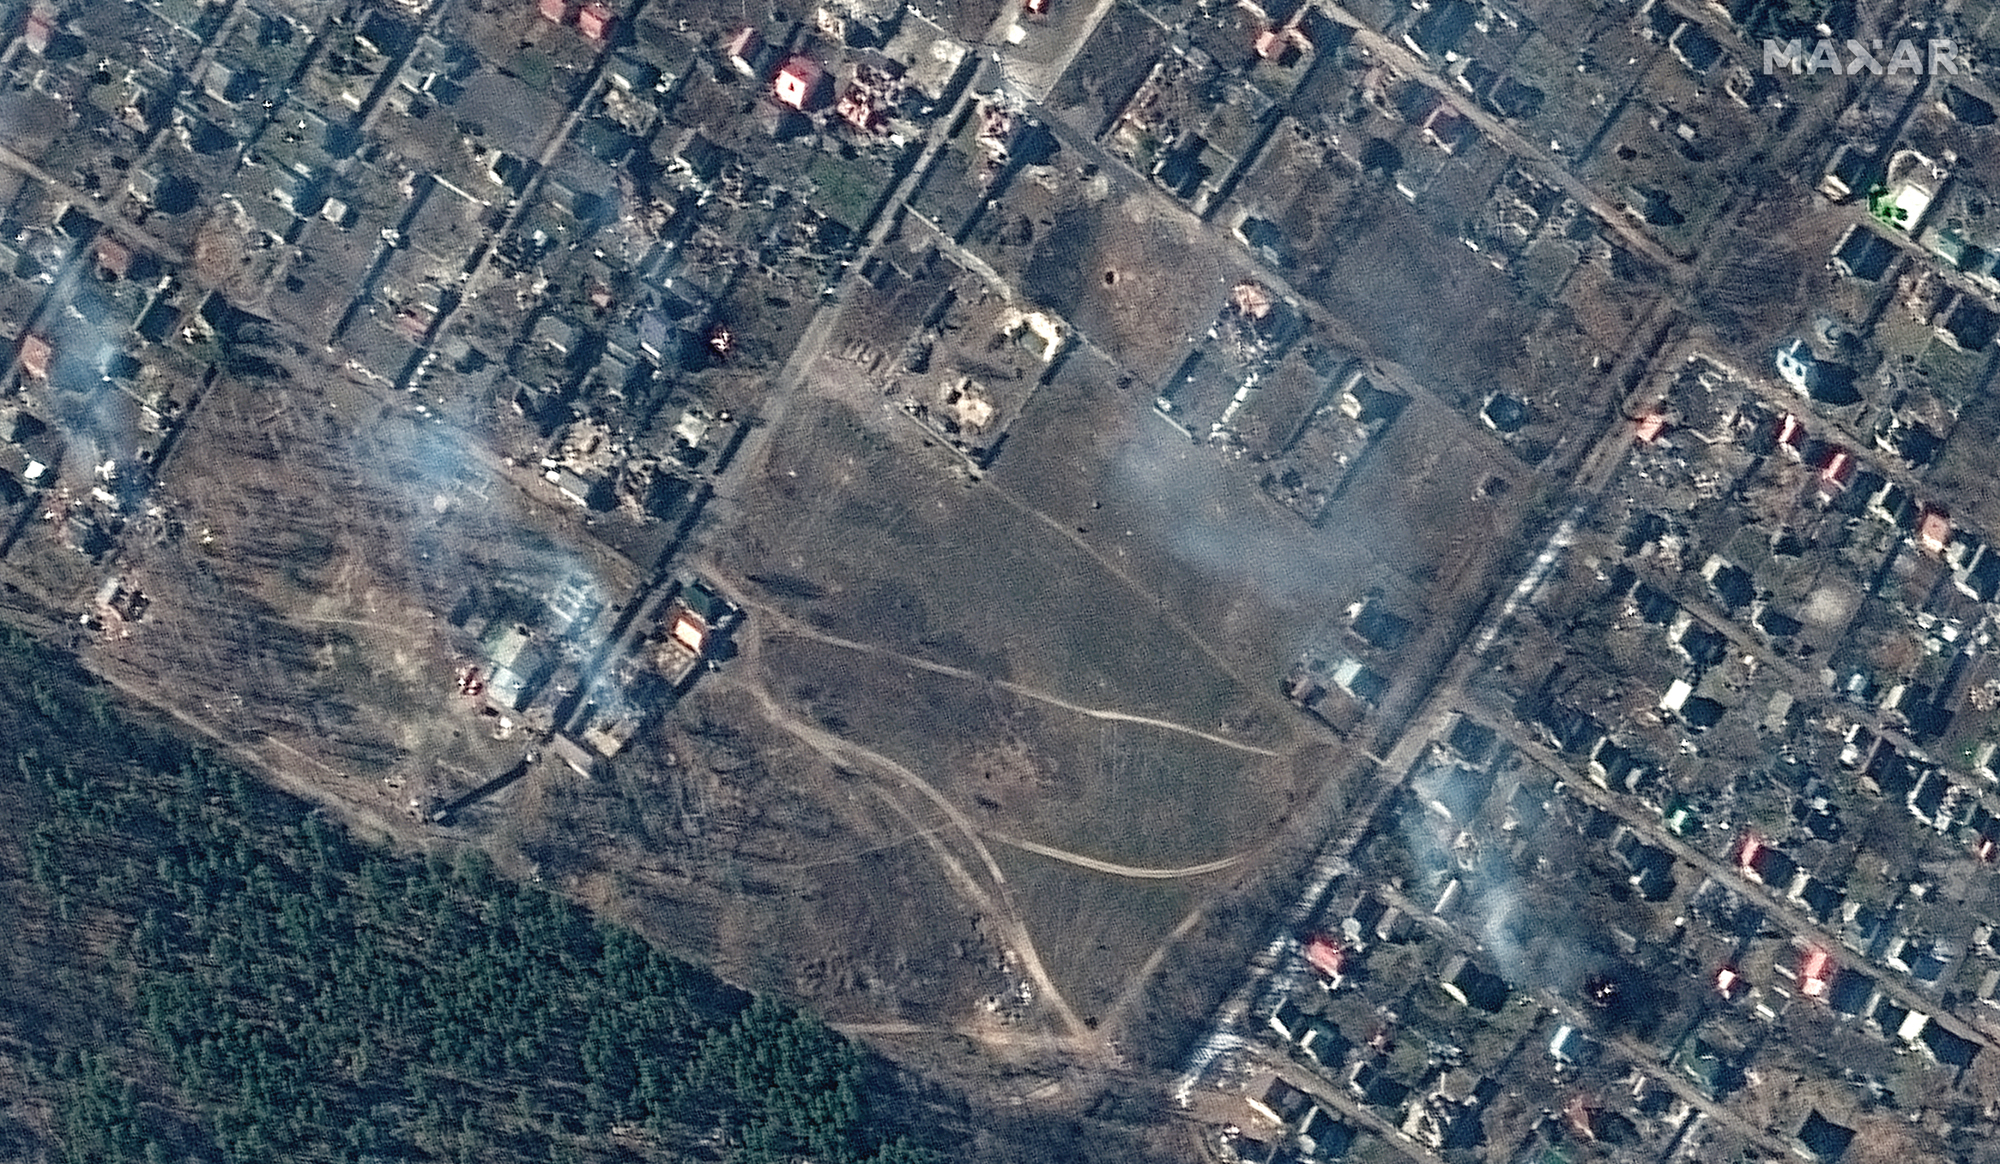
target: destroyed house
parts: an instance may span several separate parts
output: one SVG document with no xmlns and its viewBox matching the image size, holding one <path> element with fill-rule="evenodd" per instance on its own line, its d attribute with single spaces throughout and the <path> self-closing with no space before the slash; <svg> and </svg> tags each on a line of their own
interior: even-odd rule
<svg viewBox="0 0 2000 1164">
<path fill-rule="evenodd" d="M 1466 823 L 1477 813 L 1490 788 L 1490 781 L 1462 765 L 1448 762 L 1430 764 L 1427 770 L 1413 780 L 1412 787 L 1431 809 L 1450 820 Z"/>
<path fill-rule="evenodd" d="M 1375 1107 L 1389 1109 L 1399 1108 L 1409 1096 L 1411 1088 L 1374 1062 L 1365 1059 L 1353 1065 L 1348 1074 L 1348 1088 L 1361 1101 Z"/>
<path fill-rule="evenodd" d="M 1814 1108 L 1795 1138 L 1796 1145 L 1814 1161 L 1837 1161 L 1844 1155 L 1856 1135 L 1855 1130 L 1833 1123 Z"/>
<path fill-rule="evenodd" d="M 1702 568 L 1702 575 L 1714 597 L 1726 608 L 1733 611 L 1749 605 L 1755 596 L 1754 582 L 1747 571 L 1719 556 L 1711 556 Z"/>
<path fill-rule="evenodd" d="M 1594 782 L 1609 791 L 1636 792 L 1650 767 L 1637 752 L 1614 741 L 1607 736 L 1602 738 L 1592 752 L 1588 769 Z"/>
<path fill-rule="evenodd" d="M 1939 323 L 1936 330 L 1939 337 L 1961 350 L 1968 352 L 1980 352 L 1993 343 L 1996 333 L 2000 333 L 2000 317 L 1970 296 L 1961 294 L 1954 305 Z"/>
<path fill-rule="evenodd" d="M 1350 627 L 1358 637 L 1380 650 L 1394 652 L 1404 643 L 1411 629 L 1410 621 L 1388 611 L 1377 596 L 1371 595 L 1350 609 Z"/>
<path fill-rule="evenodd" d="M 1675 1060 L 1675 1067 L 1711 1100 L 1719 1099 L 1735 1089 L 1742 1076 L 1732 1062 L 1713 1044 L 1698 1035 L 1690 1038 Z"/>
<path fill-rule="evenodd" d="M 1458 714 L 1446 742 L 1448 747 L 1467 764 L 1475 766 L 1483 764 L 1491 752 L 1498 737 L 1494 729 L 1478 721 Z"/>
<path fill-rule="evenodd" d="M 1336 1066 L 1344 1061 L 1351 1046 L 1335 1025 L 1323 1017 L 1316 1017 L 1309 1021 L 1299 1038 L 1298 1045 L 1300 1053 L 1324 1067 Z"/>
<path fill-rule="evenodd" d="M 1268 1021 L 1272 1030 L 1289 1043 L 1297 1041 L 1314 1017 L 1309 1015 L 1295 1002 L 1287 997 L 1273 1013 Z"/>
<path fill-rule="evenodd" d="M 1463 1005 L 1490 1013 L 1499 1011 L 1508 1000 L 1509 988 L 1503 979 L 1480 968 L 1467 955 L 1457 954 L 1445 963 L 1439 973 L 1440 988 L 1448 995 Z"/>
<path fill-rule="evenodd" d="M 1833 251 L 1832 262 L 1836 270 L 1848 277 L 1872 283 L 1880 279 L 1896 257 L 1897 248 L 1875 231 L 1857 223 L 1850 226 Z"/>
<path fill-rule="evenodd" d="M 1403 37 L 1405 44 L 1419 55 L 1426 58 L 1441 58 L 1455 49 L 1473 27 L 1478 15 L 1478 8 L 1465 0 L 1439 0 L 1422 13 Z"/>
<path fill-rule="evenodd" d="M 1301 1116 L 1310 1105 L 1310 1099 L 1304 1092 L 1274 1075 L 1263 1087 L 1248 1094 L 1247 1102 L 1251 1108 L 1278 1125 L 1289 1125 Z"/>
<path fill-rule="evenodd" d="M 1683 612 L 1675 621 L 1669 631 L 1669 641 L 1689 663 L 1697 667 L 1707 667 L 1721 662 L 1727 655 L 1729 644 L 1727 636 L 1695 618 L 1691 613 Z"/>
</svg>

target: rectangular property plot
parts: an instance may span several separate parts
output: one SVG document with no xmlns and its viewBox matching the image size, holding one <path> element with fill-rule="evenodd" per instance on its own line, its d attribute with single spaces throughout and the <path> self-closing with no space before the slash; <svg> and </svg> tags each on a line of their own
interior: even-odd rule
<svg viewBox="0 0 2000 1164">
<path fill-rule="evenodd" d="M 1015 208 L 1039 204 L 1044 212 L 1028 216 L 1036 224 L 1030 242 L 1014 246 L 999 243 L 985 249 L 982 256 L 1017 284 L 1030 301 L 1061 316 L 1103 351 L 1139 377 L 1155 384 L 1162 380 L 1212 318 L 1228 287 L 1248 266 L 1235 247 L 1199 230 L 1194 220 L 1159 205 L 1143 193 L 1093 187 L 1089 181 L 1064 178 L 1052 193 L 1032 184 L 1016 183 L 993 214 L 1012 217 L 1026 212 Z"/>
<path fill-rule="evenodd" d="M 1103 133 L 1147 77 L 1166 40 L 1165 33 L 1153 19 L 1135 7 L 1120 3 L 1108 14 L 1048 98 L 1047 107 L 1077 131 L 1093 138 Z"/>
</svg>

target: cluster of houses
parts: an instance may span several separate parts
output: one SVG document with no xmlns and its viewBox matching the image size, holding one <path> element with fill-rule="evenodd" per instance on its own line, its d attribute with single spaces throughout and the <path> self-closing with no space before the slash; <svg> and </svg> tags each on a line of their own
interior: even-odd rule
<svg viewBox="0 0 2000 1164">
<path fill-rule="evenodd" d="M 1702 1103 L 1726 1105 L 1759 1074 L 1803 1069 L 1822 1028 L 1850 1029 L 1882 1049 L 1880 1057 L 1854 1056 L 1846 1083 L 1790 1116 L 1781 1143 L 1823 1152 L 1878 1105 L 1888 1075 L 1906 1072 L 1949 1088 L 2000 1032 L 1995 922 L 1971 923 L 1971 910 L 1928 907 L 1921 891 L 1883 903 L 1848 900 L 1838 876 L 1816 872 L 1755 829 L 1725 838 L 1683 799 L 1661 803 L 1658 779 L 1621 780 L 1598 739 L 1580 754 L 1505 718 L 1461 713 L 1439 732 L 1370 829 L 1381 839 L 1363 846 L 1357 869 L 1336 879 L 1259 1004 L 1259 1035 L 1225 1071 L 1247 1108 L 1218 1142 L 1223 1153 L 1247 1161 L 1338 1159 L 1366 1137 L 1403 1136 L 1439 1153 L 1473 1149 L 1508 1160 L 1615 1147 L 1656 1154 L 1678 1143 L 1703 1142 L 1714 1153 L 1747 1146 L 1707 1119 Z M 1800 832 L 1820 862 L 1841 832 L 1841 799 L 1808 779 Z M 1568 900 L 1559 919 L 1524 902 Z M 1545 854 L 1569 853 L 1559 868 Z"/>
<path fill-rule="evenodd" d="M 728 656 L 730 640 L 743 614 L 710 583 L 695 577 L 666 577 L 640 588 L 622 604 L 611 605 L 589 576 L 574 571 L 539 597 L 506 585 L 475 585 L 460 599 L 447 620 L 476 661 L 459 671 L 458 693 L 477 702 L 504 735 L 519 726 L 548 736 L 556 753 L 582 774 L 593 774 L 602 761 L 616 757 L 644 723 L 672 705 L 702 671 Z"/>
</svg>

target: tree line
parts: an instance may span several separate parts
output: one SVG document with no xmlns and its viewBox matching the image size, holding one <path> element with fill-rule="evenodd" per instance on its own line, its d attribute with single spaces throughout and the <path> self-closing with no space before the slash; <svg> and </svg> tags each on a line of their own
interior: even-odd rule
<svg viewBox="0 0 2000 1164">
<path fill-rule="evenodd" d="M 354 839 L 341 826 L 210 754 L 126 721 L 111 702 L 28 638 L 0 634 L 0 692 L 12 697 L 0 720 L 20 720 L 4 767 L 33 822 L 23 838 L 26 869 L 58 934 L 124 1014 L 93 1022 L 94 1037 L 30 1049 L 29 1078 L 55 1102 L 61 1157 L 77 1164 L 111 1161 L 544 1161 L 709 1159 L 747 1164 L 926 1164 L 941 1157 L 891 1128 L 892 1074 L 839 1034 L 780 1000 L 750 995 L 545 891 L 507 879 L 478 851 L 413 859 Z"/>
</svg>

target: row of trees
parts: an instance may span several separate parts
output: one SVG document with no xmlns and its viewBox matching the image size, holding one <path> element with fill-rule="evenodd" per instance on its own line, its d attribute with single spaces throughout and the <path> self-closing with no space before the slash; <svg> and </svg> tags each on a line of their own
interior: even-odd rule
<svg viewBox="0 0 2000 1164">
<path fill-rule="evenodd" d="M 869 1097 L 888 1075 L 826 1026 L 774 999 L 753 997 L 546 892 L 500 877 L 481 853 L 413 860 L 353 841 L 342 828 L 213 758 L 133 728 L 69 677 L 51 679 L 45 666 L 32 697 L 3 715 L 45 718 L 38 732 L 0 731 L 0 738 L 45 741 L 18 749 L 5 769 L 37 819 L 27 838 L 27 865 L 57 928 L 88 946 L 115 998 L 130 999 L 130 1021 L 95 1047 L 64 1047 L 39 1061 L 38 1077 L 60 1099 L 62 1148 L 70 1161 L 217 1159 L 227 1161 L 681 1159 L 691 1152 L 748 1163 L 913 1164 L 934 1155 L 881 1128 Z M 18 666 L 36 650 L 13 639 L 0 644 L 0 686 L 25 686 Z M 147 1061 L 164 1064 L 169 1083 L 139 1088 Z M 92 743 L 56 754 L 47 742 L 71 733 Z"/>
</svg>

